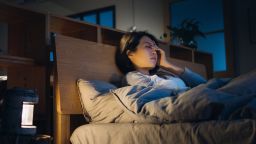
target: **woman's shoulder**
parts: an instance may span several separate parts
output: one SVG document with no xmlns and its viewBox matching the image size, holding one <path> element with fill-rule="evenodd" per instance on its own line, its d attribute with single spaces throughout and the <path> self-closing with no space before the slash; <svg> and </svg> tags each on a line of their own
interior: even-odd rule
<svg viewBox="0 0 256 144">
<path fill-rule="evenodd" d="M 132 72 L 128 72 L 125 77 L 128 78 L 136 78 L 143 77 L 147 77 L 147 75 L 145 75 L 137 71 L 130 71 Z"/>
<path fill-rule="evenodd" d="M 151 81 L 151 80 L 150 76 L 145 75 L 137 71 L 133 71 L 128 73 L 127 73 L 125 77 L 126 81 L 129 85 L 145 85 L 145 86 L 149 84 Z"/>
</svg>

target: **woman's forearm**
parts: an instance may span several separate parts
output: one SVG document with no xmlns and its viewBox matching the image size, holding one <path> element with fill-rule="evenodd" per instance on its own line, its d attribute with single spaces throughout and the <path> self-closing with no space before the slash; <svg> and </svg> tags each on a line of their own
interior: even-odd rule
<svg viewBox="0 0 256 144">
<path fill-rule="evenodd" d="M 168 71 L 177 75 L 181 75 L 184 71 L 185 69 L 175 65 L 170 62 L 166 59 L 166 56 L 164 50 L 163 50 L 159 48 L 157 48 L 156 51 L 158 55 L 159 61 L 159 66 L 164 69 Z"/>
<path fill-rule="evenodd" d="M 194 87 L 198 85 L 206 82 L 206 79 L 204 78 L 200 75 L 192 71 L 187 68 L 182 68 L 168 62 L 167 62 L 163 64 L 162 64 L 161 68 L 162 68 L 173 73 L 177 75 L 190 87 Z"/>
<path fill-rule="evenodd" d="M 180 74 L 184 73 L 184 71 L 185 69 L 175 65 L 171 63 L 166 61 L 166 62 L 160 65 L 160 67 L 177 75 L 182 75 Z"/>
</svg>

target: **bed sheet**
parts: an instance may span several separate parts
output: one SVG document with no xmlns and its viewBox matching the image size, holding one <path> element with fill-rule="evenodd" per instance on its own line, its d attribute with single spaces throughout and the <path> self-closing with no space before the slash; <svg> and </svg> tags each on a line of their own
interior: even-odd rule
<svg viewBox="0 0 256 144">
<path fill-rule="evenodd" d="M 256 120 L 248 119 L 242 119 L 244 120 L 220 121 L 210 121 L 194 123 L 186 123 L 164 124 L 128 123 L 112 123 L 102 124 L 96 123 L 83 125 L 77 128 L 73 133 L 70 139 L 73 144 L 173 144 L 181 143 L 188 144 L 242 144 L 251 144 L 256 143 Z"/>
</svg>

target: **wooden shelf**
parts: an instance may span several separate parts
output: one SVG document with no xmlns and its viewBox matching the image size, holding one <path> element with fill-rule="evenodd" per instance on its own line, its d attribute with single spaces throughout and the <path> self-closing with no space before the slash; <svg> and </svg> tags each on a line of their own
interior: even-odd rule
<svg viewBox="0 0 256 144">
<path fill-rule="evenodd" d="M 193 51 L 195 50 L 191 49 L 185 47 L 173 45 L 170 45 L 170 57 L 171 57 L 184 60 L 194 62 L 194 56 Z"/>
<path fill-rule="evenodd" d="M 49 117 L 50 115 L 48 112 L 50 100 L 47 97 L 49 89 L 47 81 L 48 79 L 47 71 L 48 69 L 48 54 L 46 34 L 48 26 L 47 23 L 46 15 L 41 13 L 32 11 L 7 4 L 0 2 L 0 21 L 5 24 L 6 24 L 8 28 L 8 32 L 5 36 L 7 39 L 7 49 L 8 53 L 5 54 L 3 53 L 0 54 L 0 68 L 5 70 L 8 78 L 6 84 L 5 90 L 10 88 L 17 87 L 27 88 L 32 89 L 36 89 L 39 96 L 39 102 L 35 109 L 35 119 L 40 119 L 43 117 Z M 46 128 L 49 127 L 46 122 L 44 123 L 40 123 L 44 126 L 38 127 L 38 129 L 46 129 L 39 133 L 43 133 L 47 132 Z M 43 115 L 38 118 L 38 114 Z"/>
<path fill-rule="evenodd" d="M 196 63 L 204 64 L 206 66 L 207 72 L 207 78 L 212 78 L 213 76 L 213 61 L 212 54 L 204 52 L 199 51 L 195 51 L 194 54 L 194 58 L 196 59 L 194 59 Z"/>
<path fill-rule="evenodd" d="M 209 79 L 213 77 L 213 61 L 212 54 L 204 52 L 198 51 L 194 49 L 188 47 L 176 45 L 170 45 L 170 57 L 184 60 L 198 63 L 203 64 L 204 64 L 207 70 L 207 78 Z"/>
<path fill-rule="evenodd" d="M 35 63 L 33 59 L 29 58 L 15 56 L 5 55 L 0 55 L 0 65 L 3 66 L 18 65 L 35 65 Z"/>
<path fill-rule="evenodd" d="M 93 25 L 87 23 L 74 20 L 70 18 L 61 17 L 52 15 L 49 18 L 49 23 L 50 25 L 49 30 L 50 32 L 59 33 L 64 35 L 73 37 L 90 41 L 97 42 L 97 26 Z"/>
<path fill-rule="evenodd" d="M 102 43 L 112 45 L 114 46 L 118 46 L 120 42 L 122 35 L 123 37 L 124 32 L 120 32 L 112 30 L 105 28 L 101 28 Z"/>
</svg>

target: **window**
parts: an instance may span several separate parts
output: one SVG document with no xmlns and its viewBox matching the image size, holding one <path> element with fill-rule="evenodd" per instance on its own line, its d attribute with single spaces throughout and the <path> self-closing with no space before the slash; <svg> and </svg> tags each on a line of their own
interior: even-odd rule
<svg viewBox="0 0 256 144">
<path fill-rule="evenodd" d="M 94 10 L 81 13 L 69 16 L 70 17 L 79 20 L 94 24 L 96 24 L 107 27 L 114 28 L 115 28 L 115 6 L 111 6 L 109 7 L 103 8 Z"/>
<path fill-rule="evenodd" d="M 227 70 L 226 53 L 225 41 L 224 34 L 224 21 L 222 0 L 181 0 L 183 1 L 178 1 L 174 3 L 171 3 L 169 7 L 170 17 L 170 25 L 175 26 L 180 25 L 181 21 L 187 18 L 191 19 L 195 19 L 200 22 L 200 29 L 205 33 L 206 37 L 207 38 L 196 38 L 196 40 L 198 44 L 198 50 L 210 53 L 213 55 L 213 68 L 214 72 L 222 72 Z"/>
</svg>

